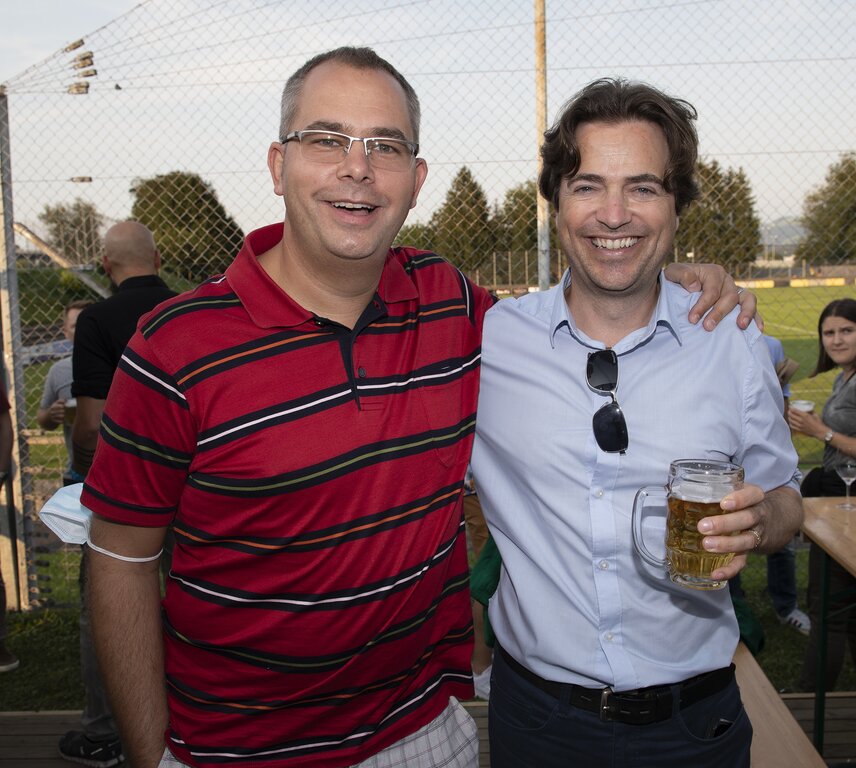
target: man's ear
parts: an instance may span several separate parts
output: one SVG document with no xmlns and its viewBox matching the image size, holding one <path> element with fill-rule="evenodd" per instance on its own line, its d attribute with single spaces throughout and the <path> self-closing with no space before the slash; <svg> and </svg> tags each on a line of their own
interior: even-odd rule
<svg viewBox="0 0 856 768">
<path fill-rule="evenodd" d="M 284 191 L 283 170 L 285 145 L 279 142 L 272 142 L 268 149 L 267 162 L 273 183 L 275 194 L 283 197 Z"/>
<path fill-rule="evenodd" d="M 428 170 L 427 162 L 421 158 L 416 158 L 415 165 L 414 184 L 410 202 L 410 208 L 413 209 L 416 205 L 419 193 L 427 176 Z"/>
</svg>

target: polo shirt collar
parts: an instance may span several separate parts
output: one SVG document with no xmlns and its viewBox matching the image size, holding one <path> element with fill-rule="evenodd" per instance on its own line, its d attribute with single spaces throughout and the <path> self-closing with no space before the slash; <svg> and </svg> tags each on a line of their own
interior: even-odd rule
<svg viewBox="0 0 856 768">
<path fill-rule="evenodd" d="M 676 318 L 676 312 L 682 311 L 674 306 L 673 292 L 661 269 L 658 279 L 659 289 L 658 300 L 651 318 L 646 326 L 631 333 L 614 346 L 617 354 L 624 354 L 638 347 L 650 339 L 656 332 L 658 328 L 663 328 L 672 334 L 678 344 L 682 344 L 680 317 Z M 551 290 L 555 293 L 551 298 L 552 304 L 548 329 L 551 346 L 555 348 L 555 336 L 565 326 L 572 337 L 585 346 L 595 349 L 603 349 L 603 344 L 590 338 L 576 326 L 565 299 L 565 292 L 571 281 L 571 270 L 567 269 L 558 284 Z"/>
<path fill-rule="evenodd" d="M 313 321 L 315 316 L 296 302 L 271 279 L 258 262 L 258 256 L 271 249 L 283 239 L 283 223 L 277 223 L 253 231 L 248 234 L 240 251 L 225 273 L 227 281 L 245 308 L 254 324 L 261 328 L 290 327 Z M 416 287 L 393 251 L 389 251 L 376 293 L 385 304 L 412 300 L 418 297 Z"/>
</svg>

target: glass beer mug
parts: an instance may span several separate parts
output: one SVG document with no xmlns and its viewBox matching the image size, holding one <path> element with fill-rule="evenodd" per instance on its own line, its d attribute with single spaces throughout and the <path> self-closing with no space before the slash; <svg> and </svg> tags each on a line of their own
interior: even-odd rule
<svg viewBox="0 0 856 768">
<path fill-rule="evenodd" d="M 706 551 L 702 545 L 703 534 L 699 533 L 697 525 L 702 518 L 725 513 L 718 504 L 725 496 L 743 487 L 744 471 L 740 466 L 725 461 L 684 459 L 673 461 L 670 465 L 667 486 L 646 486 L 638 491 L 634 500 L 632 519 L 634 548 L 645 561 L 654 566 L 667 568 L 670 579 L 677 584 L 696 589 L 712 590 L 724 587 L 728 581 L 712 580 L 709 574 L 727 564 L 734 557 L 734 553 L 714 553 Z M 649 497 L 665 498 L 667 505 L 665 548 L 666 560 L 654 557 L 643 540 L 642 525 L 645 503 Z"/>
</svg>

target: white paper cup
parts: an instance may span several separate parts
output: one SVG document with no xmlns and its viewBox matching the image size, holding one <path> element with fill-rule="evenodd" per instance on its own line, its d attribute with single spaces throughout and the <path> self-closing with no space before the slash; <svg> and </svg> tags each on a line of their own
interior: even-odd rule
<svg viewBox="0 0 856 768">
<path fill-rule="evenodd" d="M 792 400 L 788 403 L 790 408 L 805 412 L 811 412 L 814 410 L 815 404 L 813 401 L 807 400 Z"/>
</svg>

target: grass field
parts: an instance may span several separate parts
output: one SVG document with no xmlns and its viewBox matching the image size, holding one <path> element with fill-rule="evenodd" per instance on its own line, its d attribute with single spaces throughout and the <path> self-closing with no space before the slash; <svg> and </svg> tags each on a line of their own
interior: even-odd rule
<svg viewBox="0 0 856 768">
<path fill-rule="evenodd" d="M 813 378 L 808 378 L 816 363 L 818 352 L 817 322 L 822 309 L 834 299 L 856 295 L 856 289 L 849 287 L 770 288 L 753 290 L 758 298 L 759 311 L 764 319 L 766 333 L 782 341 L 786 355 L 800 363 L 800 367 L 791 382 L 791 398 L 815 401 L 818 415 L 830 394 L 838 368 Z M 800 456 L 801 467 L 812 466 L 820 463 L 823 447 L 819 441 L 804 436 L 794 435 L 794 444 Z"/>
</svg>

